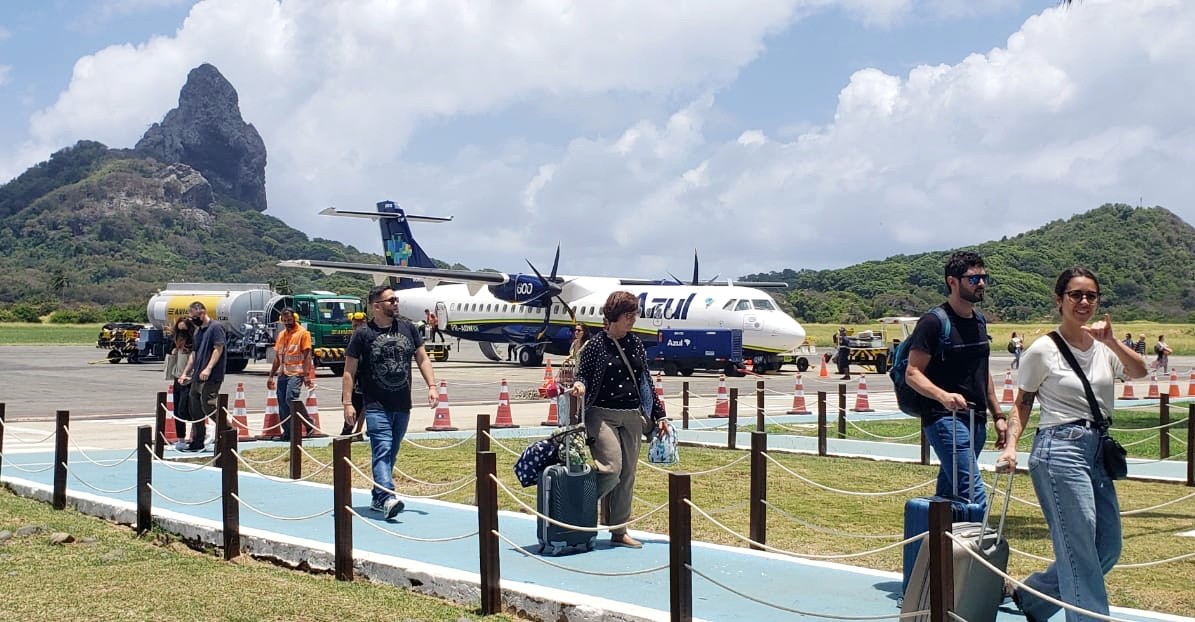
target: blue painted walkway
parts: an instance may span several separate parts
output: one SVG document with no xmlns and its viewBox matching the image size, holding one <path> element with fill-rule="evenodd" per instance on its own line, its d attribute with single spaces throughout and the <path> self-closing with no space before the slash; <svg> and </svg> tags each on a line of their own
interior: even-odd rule
<svg viewBox="0 0 1195 622">
<path fill-rule="evenodd" d="M 782 607 L 839 616 L 896 616 L 900 575 L 841 565 L 812 562 L 740 548 L 695 544 L 694 568 L 737 590 Z M 660 567 L 664 569 L 633 576 L 592 576 L 562 570 L 523 555 L 506 542 L 501 545 L 501 569 L 505 587 L 533 593 L 539 589 L 547 600 L 568 601 L 620 614 L 606 619 L 668 619 L 668 547 L 665 535 L 634 533 L 646 542 L 644 550 L 614 549 L 602 544 L 592 553 L 549 559 L 552 563 L 593 572 L 616 573 Z M 478 547 L 476 535 L 450 542 L 424 543 L 399 539 L 354 521 L 354 546 L 358 560 L 372 556 L 394 566 L 419 565 L 450 576 L 471 575 L 476 582 Z M 443 538 L 474 533 L 478 527 L 473 507 L 412 498 L 395 522 L 382 522 L 369 509 L 368 491 L 356 490 L 353 496 L 354 507 L 373 525 L 418 538 Z M 239 492 L 243 502 L 280 517 L 300 517 L 332 509 L 332 489 L 320 484 L 282 482 L 242 472 Z M 795 614 L 762 605 L 728 592 L 695 575 L 694 615 L 705 620 L 791 621 Z M 86 462 L 77 452 L 71 453 L 72 476 L 68 478 L 68 494 L 76 497 L 95 496 L 115 500 L 127 507 L 135 502 L 135 491 L 103 493 L 94 489 L 114 491 L 131 486 L 135 480 L 135 459 L 105 468 Z M 155 463 L 153 486 L 181 502 L 198 502 L 214 498 L 220 493 L 220 472 L 212 467 L 182 472 Z M 241 507 L 241 526 L 286 538 L 302 538 L 331 551 L 334 519 L 329 514 L 305 520 L 276 520 Z M 832 452 L 916 460 L 917 446 L 832 440 Z M 537 549 L 534 518 L 523 514 L 502 513 L 499 530 L 520 546 Z M 154 509 L 219 524 L 221 513 L 220 501 L 195 506 L 171 502 L 154 495 Z M 52 481 L 52 472 L 28 473 L 17 470 L 6 459 L 2 479 L 48 490 Z M 50 464 L 51 455 L 22 453 L 11 458 L 26 469 Z M 1114 615 L 1131 620 L 1195 620 L 1166 615 L 1119 610 Z M 816 440 L 772 435 L 769 440 L 772 447 L 787 445 L 803 451 Z M 683 431 L 683 440 L 702 441 L 707 434 L 725 440 L 725 431 Z M 114 462 L 127 456 L 127 452 L 87 452 L 93 460 Z M 542 435 L 546 429 L 510 429 L 510 436 Z M 1175 464 L 1133 465 L 1136 470 L 1167 469 Z M 1005 607 L 999 620 L 1024 620 Z M 749 443 L 744 433 L 739 446 Z"/>
</svg>

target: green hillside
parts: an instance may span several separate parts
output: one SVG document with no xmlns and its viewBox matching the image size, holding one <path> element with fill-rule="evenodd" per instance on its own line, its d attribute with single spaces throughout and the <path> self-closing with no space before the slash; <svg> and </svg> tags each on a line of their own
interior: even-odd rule
<svg viewBox="0 0 1195 622">
<path fill-rule="evenodd" d="M 1052 294 L 1055 278 L 1065 268 L 1077 264 L 1088 267 L 1098 274 L 1104 295 L 1102 308 L 1122 320 L 1195 321 L 1195 296 L 1190 277 L 1195 271 L 1195 229 L 1164 208 L 1136 208 L 1121 204 L 1106 204 L 1096 209 L 1013 237 L 974 246 L 995 279 L 981 308 L 991 320 L 1024 321 L 1047 320 L 1053 313 Z M 794 287 L 785 296 L 794 314 L 804 321 L 829 323 L 856 322 L 888 315 L 917 315 L 943 299 L 946 292 L 942 272 L 946 257 L 956 248 L 913 255 L 900 255 L 834 270 L 795 270 L 748 275 L 748 279 L 785 281 Z"/>
<path fill-rule="evenodd" d="M 309 237 L 279 220 L 215 195 L 214 202 L 202 209 L 191 208 L 172 194 L 174 181 L 162 177 L 166 166 L 126 150 L 111 150 L 99 143 L 85 141 L 59 152 L 0 188 L 0 274 L 0 310 L 22 303 L 43 309 L 84 305 L 139 307 L 141 320 L 148 297 L 169 282 L 199 281 L 272 283 L 278 288 L 300 291 L 314 288 L 361 294 L 371 285 L 368 277 L 356 275 L 323 275 L 310 271 L 287 270 L 274 265 L 279 259 L 300 257 L 354 261 L 382 262 L 381 256 L 365 254 L 335 241 Z"/>
</svg>

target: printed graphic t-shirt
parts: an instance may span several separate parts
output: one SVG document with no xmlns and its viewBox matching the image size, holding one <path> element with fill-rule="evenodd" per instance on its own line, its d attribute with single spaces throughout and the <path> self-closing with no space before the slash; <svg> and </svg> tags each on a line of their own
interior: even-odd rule
<svg viewBox="0 0 1195 622">
<path fill-rule="evenodd" d="M 411 390 L 412 362 L 414 353 L 424 343 L 421 335 L 410 322 L 396 317 L 392 325 L 385 329 L 379 328 L 372 320 L 354 332 L 346 351 L 346 355 L 359 360 L 357 376 L 364 399 L 365 408 L 381 408 L 388 411 L 409 411 L 411 407 Z"/>
</svg>

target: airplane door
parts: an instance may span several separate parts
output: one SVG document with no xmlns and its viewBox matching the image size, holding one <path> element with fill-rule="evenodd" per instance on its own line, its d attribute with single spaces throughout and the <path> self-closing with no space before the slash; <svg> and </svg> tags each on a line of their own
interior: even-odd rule
<svg viewBox="0 0 1195 622">
<path fill-rule="evenodd" d="M 436 302 L 435 307 L 435 314 L 437 318 L 439 327 L 443 330 L 447 327 L 449 319 L 446 304 L 442 302 Z"/>
</svg>

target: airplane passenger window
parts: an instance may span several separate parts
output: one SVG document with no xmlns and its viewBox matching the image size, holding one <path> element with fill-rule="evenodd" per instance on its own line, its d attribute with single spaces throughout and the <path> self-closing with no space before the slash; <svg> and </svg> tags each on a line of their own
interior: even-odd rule
<svg viewBox="0 0 1195 622">
<path fill-rule="evenodd" d="M 735 311 L 743 311 L 752 309 L 751 302 L 748 300 L 744 299 L 739 301 L 736 307 Z"/>
<path fill-rule="evenodd" d="M 738 299 L 732 299 L 723 306 L 723 310 L 730 311 L 734 309 L 734 306 Z"/>
<path fill-rule="evenodd" d="M 774 306 L 772 301 L 767 299 L 759 299 L 755 300 L 751 300 L 756 310 L 775 310 L 775 306 Z"/>
</svg>

